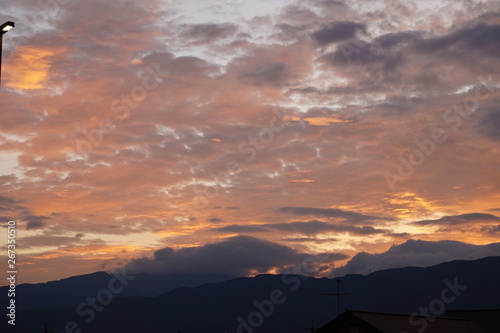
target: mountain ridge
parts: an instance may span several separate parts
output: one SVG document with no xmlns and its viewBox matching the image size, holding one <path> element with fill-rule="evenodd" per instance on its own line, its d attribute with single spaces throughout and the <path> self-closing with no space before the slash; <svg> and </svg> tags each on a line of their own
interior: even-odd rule
<svg viewBox="0 0 500 333">
<path fill-rule="evenodd" d="M 91 321 L 91 307 L 86 305 L 79 310 L 86 310 L 84 315 L 79 315 L 74 307 L 43 308 L 19 311 L 17 332 L 29 333 L 41 331 L 43 322 L 49 323 L 52 330 L 62 333 L 67 322 L 73 322 L 84 332 L 102 333 L 113 332 L 130 333 L 140 331 L 155 333 L 174 332 L 193 333 L 202 331 L 209 332 L 253 332 L 257 333 L 278 332 L 300 332 L 314 319 L 317 325 L 324 325 L 337 315 L 336 299 L 322 294 L 336 292 L 336 279 L 316 278 L 287 274 L 275 275 L 264 274 L 253 277 L 239 278 L 193 287 L 178 288 L 154 297 L 116 297 L 100 311 L 95 311 Z M 500 277 L 500 257 L 488 257 L 480 259 L 452 261 L 425 268 L 419 267 L 396 268 L 374 272 L 368 275 L 353 274 L 343 277 L 340 291 L 354 293 L 341 299 L 341 312 L 348 308 L 363 311 L 373 311 L 397 313 L 419 312 L 421 308 L 428 308 L 442 297 L 444 288 L 458 287 L 459 293 L 450 304 L 446 303 L 446 310 L 489 309 L 500 309 L 500 289 L 497 282 Z M 447 297 L 454 296 L 448 292 Z M 99 298 L 92 294 L 91 298 Z"/>
</svg>

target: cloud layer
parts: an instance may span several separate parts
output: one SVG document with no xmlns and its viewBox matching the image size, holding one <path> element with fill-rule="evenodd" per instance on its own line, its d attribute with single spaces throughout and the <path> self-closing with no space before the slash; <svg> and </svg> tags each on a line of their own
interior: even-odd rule
<svg viewBox="0 0 500 333">
<path fill-rule="evenodd" d="M 451 240 L 480 245 L 498 241 L 499 154 L 500 50 L 499 38 L 500 14 L 497 1 L 370 1 L 213 1 L 86 1 L 24 2 L 5 0 L 2 19 L 16 21 L 16 28 L 5 35 L 2 74 L 2 111 L 0 115 L 0 221 L 16 220 L 21 244 L 25 240 L 24 278 L 29 282 L 117 266 L 167 246 L 175 257 L 191 260 L 186 252 L 238 236 L 257 237 L 279 254 L 274 263 L 262 263 L 263 267 L 292 264 L 280 259 L 289 245 L 291 259 L 302 253 L 340 253 L 350 257 L 359 252 L 380 253 L 411 238 L 429 241 Z M 248 273 L 251 265 L 237 269 Z"/>
<path fill-rule="evenodd" d="M 402 244 L 393 246 L 385 252 L 377 254 L 371 254 L 363 252 L 357 254 L 344 266 L 333 269 L 331 273 L 332 276 L 343 276 L 349 274 L 361 274 L 365 275 L 378 270 L 411 266 L 422 267 L 430 266 L 445 262 L 456 260 L 473 260 L 485 257 L 494 256 L 500 256 L 500 243 L 494 243 L 481 246 L 452 241 L 445 241 L 431 242 L 419 240 L 409 240 Z"/>
<path fill-rule="evenodd" d="M 197 247 L 188 247 L 177 250 L 167 247 L 154 252 L 153 258 L 136 259 L 127 265 L 127 272 L 147 272 L 157 274 L 194 273 L 199 274 L 218 273 L 236 277 L 245 276 L 272 271 L 278 273 L 286 269 L 299 268 L 293 271 L 307 275 L 319 275 L 333 265 L 334 261 L 346 259 L 347 256 L 340 253 L 326 253 L 314 255 L 298 252 L 288 247 L 246 236 L 237 236 L 221 242 Z"/>
</svg>

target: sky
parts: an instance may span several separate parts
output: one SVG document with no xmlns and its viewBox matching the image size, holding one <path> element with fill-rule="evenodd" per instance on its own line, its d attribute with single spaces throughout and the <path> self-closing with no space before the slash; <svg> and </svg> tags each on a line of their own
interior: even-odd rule
<svg viewBox="0 0 500 333">
<path fill-rule="evenodd" d="M 500 40 L 500 13 L 497 0 L 386 1 L 342 0 L 247 0 L 35 1 L 4 0 L 0 20 L 16 22 L 16 27 L 4 35 L 0 124 L 0 219 L 6 236 L 7 221 L 16 220 L 19 282 L 35 283 L 124 266 L 153 273 L 190 273 L 221 272 L 239 276 L 281 272 L 305 262 L 315 262 L 311 275 L 326 276 L 413 264 L 428 265 L 452 259 L 499 255 L 500 233 Z"/>
</svg>

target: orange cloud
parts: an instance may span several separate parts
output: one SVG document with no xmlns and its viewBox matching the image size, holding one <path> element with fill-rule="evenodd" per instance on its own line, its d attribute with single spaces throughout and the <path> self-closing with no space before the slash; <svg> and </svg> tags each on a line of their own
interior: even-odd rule
<svg viewBox="0 0 500 333">
<path fill-rule="evenodd" d="M 24 45 L 18 47 L 6 63 L 6 74 L 7 81 L 6 86 L 15 89 L 29 90 L 36 89 L 42 89 L 46 87 L 46 83 L 50 78 L 50 70 L 56 54 L 63 52 L 65 49 L 61 47 L 50 49 L 45 49 L 35 48 L 28 45 Z"/>
<path fill-rule="evenodd" d="M 328 126 L 329 124 L 336 123 L 340 123 L 351 122 L 351 120 L 344 120 L 337 117 L 310 117 L 302 119 L 306 121 L 311 125 L 318 126 Z"/>
</svg>

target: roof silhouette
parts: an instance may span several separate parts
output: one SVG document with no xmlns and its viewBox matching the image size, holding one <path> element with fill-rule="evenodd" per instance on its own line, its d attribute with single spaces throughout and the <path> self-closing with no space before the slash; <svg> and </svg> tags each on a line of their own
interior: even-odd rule
<svg viewBox="0 0 500 333">
<path fill-rule="evenodd" d="M 328 323 L 317 331 L 317 333 L 328 333 L 355 332 L 357 328 L 358 332 L 379 333 L 391 333 L 416 332 L 420 329 L 428 333 L 441 333 L 445 332 L 462 333 L 496 333 L 500 332 L 500 324 L 498 320 L 500 317 L 500 310 L 453 311 L 446 312 L 443 316 L 437 317 L 413 316 L 415 315 L 387 313 L 347 310 L 340 316 Z"/>
</svg>

